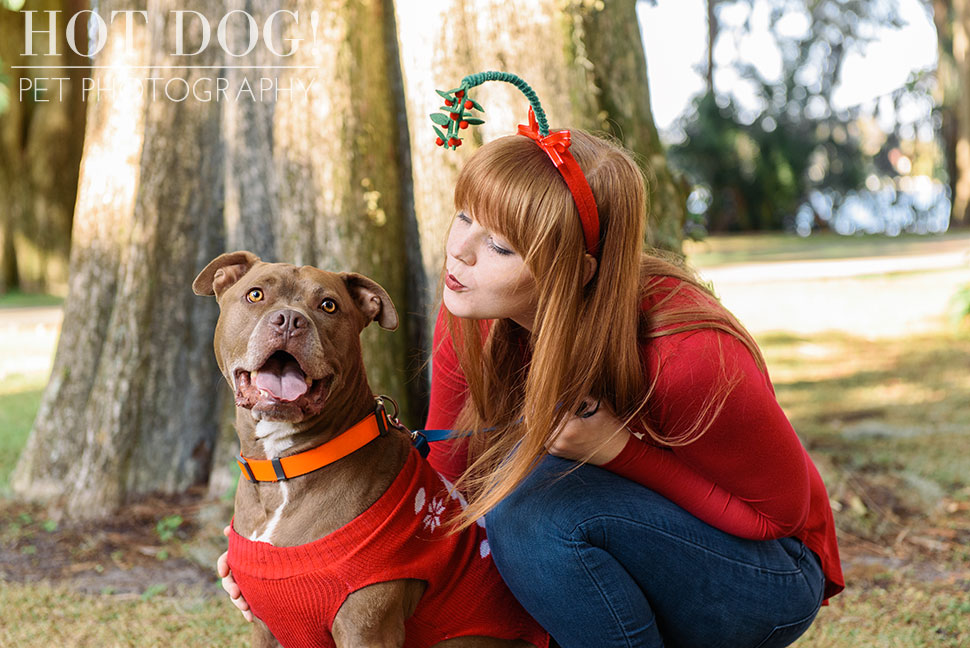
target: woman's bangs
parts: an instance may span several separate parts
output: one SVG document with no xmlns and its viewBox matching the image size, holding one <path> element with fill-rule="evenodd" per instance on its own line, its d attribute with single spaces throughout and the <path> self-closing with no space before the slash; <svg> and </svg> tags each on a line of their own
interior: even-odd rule
<svg viewBox="0 0 970 648">
<path fill-rule="evenodd" d="M 474 155 L 460 172 L 455 191 L 455 208 L 467 212 L 484 227 L 505 239 L 523 255 L 535 242 L 546 209 L 541 209 L 550 188 L 561 182 L 555 169 L 546 156 L 531 140 L 518 136 L 509 136 L 490 142 Z"/>
</svg>

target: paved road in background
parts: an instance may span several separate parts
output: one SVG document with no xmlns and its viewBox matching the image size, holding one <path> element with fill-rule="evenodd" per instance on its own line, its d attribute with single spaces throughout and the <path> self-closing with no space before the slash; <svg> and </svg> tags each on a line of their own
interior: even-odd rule
<svg viewBox="0 0 970 648">
<path fill-rule="evenodd" d="M 712 283 L 723 303 L 755 334 L 778 331 L 806 334 L 829 330 L 839 331 L 869 338 L 892 337 L 933 332 L 947 326 L 947 317 L 953 297 L 962 286 L 970 285 L 970 245 L 939 240 L 939 252 L 927 253 L 934 246 L 920 245 L 920 253 L 837 259 L 730 264 L 700 268 L 701 277 Z"/>
</svg>

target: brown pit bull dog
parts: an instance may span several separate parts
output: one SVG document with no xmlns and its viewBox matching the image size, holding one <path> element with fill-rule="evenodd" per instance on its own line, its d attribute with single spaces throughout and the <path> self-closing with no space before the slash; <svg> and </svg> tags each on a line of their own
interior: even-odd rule
<svg viewBox="0 0 970 648">
<path fill-rule="evenodd" d="M 313 267 L 264 262 L 248 251 L 219 255 L 192 283 L 196 295 L 215 295 L 221 309 L 213 340 L 218 366 L 234 391 L 242 476 L 237 490 L 229 549 L 229 567 L 256 618 L 253 646 L 337 647 L 547 648 L 548 636 L 514 600 L 495 570 L 483 529 L 478 525 L 454 535 L 443 524 L 464 502 L 411 446 L 409 436 L 390 423 L 367 384 L 358 335 L 373 320 L 386 329 L 396 329 L 398 316 L 386 292 L 375 282 L 359 274 L 326 272 Z"/>
</svg>

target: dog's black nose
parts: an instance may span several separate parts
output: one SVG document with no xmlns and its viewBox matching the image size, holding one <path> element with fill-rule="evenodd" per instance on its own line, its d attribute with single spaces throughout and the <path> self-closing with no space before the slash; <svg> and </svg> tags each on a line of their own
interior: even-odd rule
<svg viewBox="0 0 970 648">
<path fill-rule="evenodd" d="M 277 311 L 271 315 L 269 321 L 273 328 L 279 333 L 285 336 L 290 337 L 301 334 L 307 327 L 307 322 L 305 316 L 295 311 L 289 309 Z"/>
</svg>

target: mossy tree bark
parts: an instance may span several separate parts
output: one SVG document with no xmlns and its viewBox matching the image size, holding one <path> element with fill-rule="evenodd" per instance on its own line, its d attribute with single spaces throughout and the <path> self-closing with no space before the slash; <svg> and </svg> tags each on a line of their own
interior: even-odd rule
<svg viewBox="0 0 970 648">
<path fill-rule="evenodd" d="M 567 11 L 572 19 L 571 55 L 575 65 L 586 71 L 586 95 L 595 99 L 595 116 L 601 129 L 611 133 L 636 154 L 647 179 L 649 202 L 648 241 L 651 245 L 675 252 L 681 252 L 686 213 L 686 200 L 689 190 L 686 179 L 672 171 L 668 165 L 651 111 L 647 67 L 636 11 L 636 0 L 611 0 L 607 3 L 572 0 Z"/>
</svg>

